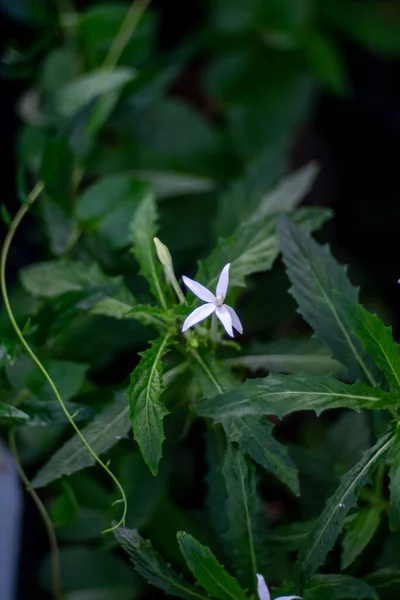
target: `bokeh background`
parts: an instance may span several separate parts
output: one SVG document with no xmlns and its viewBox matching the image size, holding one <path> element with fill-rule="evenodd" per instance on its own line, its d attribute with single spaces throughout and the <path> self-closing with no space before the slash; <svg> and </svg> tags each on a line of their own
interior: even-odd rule
<svg viewBox="0 0 400 600">
<path fill-rule="evenodd" d="M 117 193 L 113 202 L 113 218 L 101 213 L 91 222 L 77 210 L 82 192 L 102 177 L 128 172 L 156 186 L 161 218 L 160 237 L 171 249 L 178 274 L 193 273 L 196 261 L 210 250 L 216 237 L 229 235 L 264 194 L 275 186 L 282 176 L 312 160 L 317 162 L 321 171 L 305 203 L 331 207 L 335 215 L 318 237 L 330 243 L 339 261 L 350 264 L 351 280 L 362 287 L 361 300 L 393 326 L 395 337 L 400 337 L 400 182 L 400 3 L 395 0 L 158 0 L 136 4 L 145 10 L 118 59 L 118 66 L 137 69 L 137 77 L 119 90 L 113 109 L 88 133 L 88 108 L 78 104 L 75 112 L 60 105 L 59 92 L 75 78 L 102 66 L 131 4 L 125 2 L 1 0 L 2 55 L 1 62 L 2 201 L 13 215 L 26 188 L 38 178 L 45 178 L 50 193 L 41 207 L 27 217 L 10 256 L 9 276 L 20 313 L 30 312 L 18 283 L 17 270 L 31 262 L 67 255 L 94 257 L 109 274 L 124 273 L 137 294 L 143 293 L 126 251 L 124 226 L 129 205 Z M 124 382 L 148 338 L 147 330 L 106 323 L 104 318 L 70 331 L 55 355 L 88 363 L 92 380 L 104 389 Z M 246 323 L 244 343 L 264 342 L 307 331 L 287 290 L 288 282 L 279 262 L 271 272 L 252 278 L 238 305 Z M 168 518 L 181 522 L 174 511 L 200 511 L 205 485 L 192 474 L 203 470 L 201 436 L 192 435 L 172 485 L 175 504 L 144 518 L 147 533 L 157 537 L 174 561 L 175 555 L 162 531 Z M 37 572 L 47 551 L 47 541 L 30 502 L 25 509 L 20 598 L 32 597 L 38 585 Z M 34 472 L 54 442 L 28 434 L 21 448 L 30 474 Z M 84 542 L 93 545 L 101 511 L 108 502 L 91 503 L 93 525 Z M 96 480 L 84 482 L 74 475 L 86 495 L 101 496 Z M 94 189 L 99 205 L 110 190 Z M 80 560 L 77 555 L 70 558 L 75 569 Z M 75 540 L 74 533 L 63 532 L 67 539 Z M 274 490 L 269 497 L 274 511 Z M 7 226 L 0 224 L 2 238 Z"/>
</svg>

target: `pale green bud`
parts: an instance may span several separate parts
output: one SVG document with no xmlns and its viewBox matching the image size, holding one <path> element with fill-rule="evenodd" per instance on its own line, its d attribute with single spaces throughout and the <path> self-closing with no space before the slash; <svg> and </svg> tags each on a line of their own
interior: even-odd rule
<svg viewBox="0 0 400 600">
<path fill-rule="evenodd" d="M 167 247 L 156 237 L 154 237 L 153 240 L 155 245 L 157 256 L 161 264 L 166 267 L 172 267 L 172 258 L 170 253 Z"/>
</svg>

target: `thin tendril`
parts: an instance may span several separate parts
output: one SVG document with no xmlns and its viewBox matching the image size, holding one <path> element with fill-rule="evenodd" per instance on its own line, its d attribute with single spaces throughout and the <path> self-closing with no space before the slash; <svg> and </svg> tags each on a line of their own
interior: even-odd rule
<svg viewBox="0 0 400 600">
<path fill-rule="evenodd" d="M 62 600 L 61 570 L 60 561 L 60 557 L 57 539 L 53 524 L 49 515 L 45 507 L 37 493 L 31 486 L 28 478 L 21 464 L 14 434 L 11 430 L 8 435 L 8 441 L 10 449 L 13 455 L 16 468 L 20 478 L 24 484 L 27 492 L 29 493 L 34 503 L 44 522 L 49 540 L 51 550 L 52 578 L 52 583 L 53 593 L 55 600 Z"/>
<path fill-rule="evenodd" d="M 127 511 L 127 501 L 125 493 L 118 479 L 94 451 L 83 435 L 70 414 L 61 397 L 53 380 L 31 348 L 25 339 L 16 321 L 9 301 L 6 284 L 5 270 L 9 249 L 14 236 L 23 218 L 44 188 L 44 182 L 38 182 L 29 195 L 28 195 L 26 203 L 22 205 L 12 221 L 10 227 L 3 244 L 0 261 L 0 285 L 7 314 L 12 325 L 23 346 L 45 377 L 53 391 L 62 409 L 71 425 L 82 442 L 95 460 L 106 472 L 114 482 L 120 492 L 123 505 L 123 511 L 122 516 L 118 523 L 112 527 L 103 531 L 102 533 L 112 532 L 119 527 L 124 525 Z"/>
</svg>

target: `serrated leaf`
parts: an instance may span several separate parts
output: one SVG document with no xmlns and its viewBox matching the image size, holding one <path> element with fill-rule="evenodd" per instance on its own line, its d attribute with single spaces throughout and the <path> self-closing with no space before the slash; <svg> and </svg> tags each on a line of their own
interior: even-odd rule
<svg viewBox="0 0 400 600">
<path fill-rule="evenodd" d="M 146 279 L 154 296 L 157 300 L 162 308 L 167 308 L 165 296 L 161 282 L 161 266 L 157 260 L 155 254 L 153 239 L 157 233 L 157 215 L 155 199 L 153 195 L 149 192 L 141 201 L 129 225 L 133 247 L 132 251 L 139 263 L 141 273 Z"/>
<path fill-rule="evenodd" d="M 99 455 L 107 451 L 128 433 L 130 427 L 129 418 L 129 407 L 125 396 L 119 396 L 113 403 L 102 411 L 85 427 L 80 431 L 90 445 L 95 453 Z M 45 466 L 41 468 L 31 482 L 33 487 L 37 488 L 42 487 L 64 475 L 68 475 L 94 464 L 95 460 L 77 435 L 74 435 L 53 455 Z"/>
<path fill-rule="evenodd" d="M 373 385 L 377 384 L 373 361 L 359 341 L 352 333 L 342 307 L 335 296 L 335 290 L 340 292 L 354 302 L 357 302 L 357 291 L 347 278 L 346 269 L 334 260 L 327 246 L 321 246 L 314 241 L 311 236 L 303 231 L 287 218 L 282 216 L 278 228 L 283 258 L 289 278 L 292 284 L 290 291 L 298 304 L 300 313 L 315 331 L 316 336 L 326 343 L 333 350 L 333 357 L 340 361 L 348 370 L 353 378 L 361 377 Z"/>
<path fill-rule="evenodd" d="M 11 405 L 0 402 L 0 423 L 10 424 L 19 423 L 25 422 L 30 420 L 30 416 L 24 412 Z"/>
<path fill-rule="evenodd" d="M 389 516 L 390 522 L 390 528 L 394 531 L 400 530 L 400 430 L 397 429 L 394 443 L 389 455 L 388 463 L 389 461 L 390 495 Z"/>
<path fill-rule="evenodd" d="M 219 241 L 215 249 L 205 260 L 200 262 L 199 270 L 195 279 L 204 283 L 211 288 L 215 285 L 218 275 L 224 265 L 230 262 L 230 286 L 244 286 L 246 276 L 256 272 L 265 271 L 271 268 L 279 253 L 279 239 L 277 233 L 277 226 L 280 214 L 267 214 L 254 222 L 244 222 L 231 237 Z M 295 210 L 292 215 L 293 220 L 303 229 L 307 231 L 318 229 L 330 216 L 330 210 L 306 207 Z"/>
<path fill-rule="evenodd" d="M 345 527 L 345 533 L 342 542 L 341 569 L 343 570 L 353 563 L 356 558 L 362 553 L 373 537 L 379 525 L 380 521 L 381 508 L 373 506 L 360 509 L 356 514 L 352 516 L 350 520 Z"/>
<path fill-rule="evenodd" d="M 235 578 L 228 574 L 208 547 L 202 545 L 194 538 L 186 532 L 178 532 L 177 537 L 180 549 L 189 568 L 198 582 L 206 591 L 209 596 L 223 600 L 246 600 L 246 596 L 245 592 L 240 586 Z"/>
<path fill-rule="evenodd" d="M 165 438 L 163 424 L 163 419 L 169 412 L 159 398 L 164 390 L 162 379 L 162 367 L 161 360 L 167 351 L 171 336 L 167 334 L 153 341 L 149 349 L 141 353 L 142 359 L 131 375 L 131 381 L 127 392 L 130 406 L 130 417 L 134 435 L 145 461 L 148 465 L 153 475 L 157 474 L 159 462 L 162 456 L 162 443 Z"/>
<path fill-rule="evenodd" d="M 149 305 L 137 305 L 133 308 L 132 308 L 126 313 L 125 318 L 130 318 L 138 321 L 145 325 L 150 325 L 161 330 L 169 329 L 175 326 L 177 319 L 180 315 L 184 316 L 187 312 L 187 307 L 182 307 L 178 305 L 172 309 L 168 310 L 162 309 L 158 307 Z"/>
<path fill-rule="evenodd" d="M 377 315 L 369 313 L 364 307 L 347 299 L 341 297 L 340 300 L 344 304 L 348 320 L 354 333 L 360 340 L 365 348 L 371 355 L 377 365 L 384 374 L 391 388 L 396 389 L 400 391 L 400 346 L 394 342 L 391 327 L 386 327 Z"/>
<path fill-rule="evenodd" d="M 383 463 L 394 441 L 393 433 L 388 433 L 379 440 L 350 471 L 344 475 L 338 488 L 328 501 L 323 511 L 310 532 L 301 548 L 295 568 L 295 580 L 301 590 L 304 585 L 323 563 L 328 553 L 333 547 L 337 538 L 343 527 L 345 518 L 349 511 L 356 503 L 361 488 L 365 485 L 376 468 Z"/>
<path fill-rule="evenodd" d="M 240 417 L 248 415 L 256 415 L 273 414 L 279 417 L 283 417 L 291 412 L 301 410 L 314 410 L 318 414 L 324 410 L 335 408 L 350 408 L 356 410 L 363 408 L 379 410 L 400 407 L 400 398 L 394 394 L 358 383 L 352 384 L 346 384 L 328 376 L 292 375 L 271 374 L 267 377 L 247 380 L 244 384 L 224 394 L 215 397 L 193 406 L 192 410 L 203 417 L 210 417 L 219 422 L 231 417 Z"/>
<path fill-rule="evenodd" d="M 234 367 L 242 367 L 253 372 L 261 370 L 288 373 L 309 373 L 317 375 L 334 375 L 343 374 L 345 370 L 342 365 L 332 358 L 330 349 L 324 344 L 313 338 L 307 339 L 285 339 L 265 344 L 257 344 L 250 347 L 245 354 L 224 360 L 224 364 Z"/>
<path fill-rule="evenodd" d="M 284 177 L 274 189 L 266 194 L 262 197 L 258 206 L 248 221 L 253 222 L 261 218 L 267 214 L 281 213 L 291 210 L 297 206 L 301 201 L 310 191 L 318 175 L 319 168 L 316 162 L 312 161 L 302 167 Z"/>
<path fill-rule="evenodd" d="M 69 117 L 97 98 L 106 94 L 113 92 L 119 92 L 130 81 L 134 78 L 136 74 L 134 69 L 126 67 L 119 67 L 112 70 L 99 69 L 83 76 L 68 83 L 59 90 L 55 99 L 55 104 L 57 112 L 64 117 Z"/>
<path fill-rule="evenodd" d="M 357 578 L 345 575 L 318 575 L 313 578 L 303 596 L 304 600 L 378 600 L 378 596 L 375 590 L 369 585 L 362 580 Z"/>
<path fill-rule="evenodd" d="M 117 539 L 120 544 L 128 554 L 138 573 L 150 584 L 164 591 L 167 595 L 171 595 L 188 600 L 198 599 L 203 600 L 207 600 L 207 595 L 202 592 L 192 585 L 188 583 L 181 577 L 168 565 L 164 561 L 158 552 L 154 550 L 150 542 L 143 539 L 135 530 L 131 530 L 124 528 L 118 528 L 115 533 Z"/>
<path fill-rule="evenodd" d="M 227 491 L 228 500 L 226 506 L 229 528 L 225 535 L 230 544 L 230 552 L 241 582 L 249 588 L 254 588 L 256 580 L 256 573 L 265 572 L 267 561 L 265 554 L 265 545 L 266 521 L 263 511 L 261 502 L 257 492 L 254 466 L 249 463 L 239 450 L 228 444 L 223 470 Z"/>
<path fill-rule="evenodd" d="M 238 443 L 240 449 L 243 453 L 247 453 L 252 459 L 262 466 L 268 471 L 272 473 L 290 489 L 296 495 L 300 494 L 298 474 L 296 467 L 289 456 L 286 447 L 278 442 L 272 435 L 272 430 L 274 426 L 263 417 L 251 416 L 244 416 L 223 420 L 223 426 L 229 441 Z"/>
</svg>

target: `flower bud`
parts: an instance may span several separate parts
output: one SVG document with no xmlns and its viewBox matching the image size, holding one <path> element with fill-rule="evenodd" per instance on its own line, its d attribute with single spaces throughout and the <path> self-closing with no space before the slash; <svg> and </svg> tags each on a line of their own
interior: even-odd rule
<svg viewBox="0 0 400 600">
<path fill-rule="evenodd" d="M 172 259 L 169 251 L 167 247 L 156 237 L 154 237 L 153 240 L 155 245 L 157 256 L 161 264 L 166 267 L 172 267 Z"/>
</svg>

